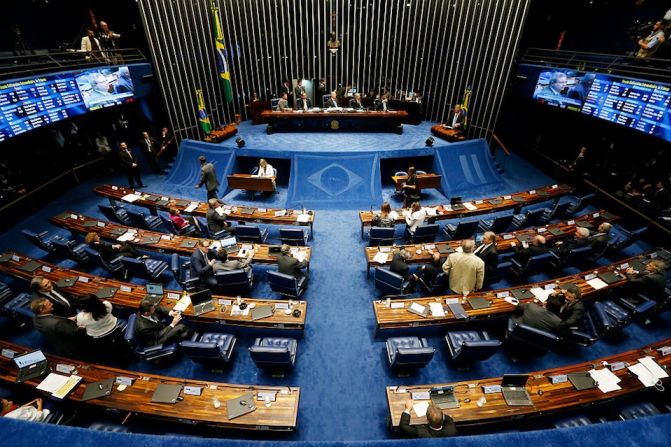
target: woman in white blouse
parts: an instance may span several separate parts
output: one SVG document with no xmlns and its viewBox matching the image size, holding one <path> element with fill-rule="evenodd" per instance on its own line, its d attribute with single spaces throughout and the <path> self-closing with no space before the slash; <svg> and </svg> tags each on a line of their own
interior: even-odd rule
<svg viewBox="0 0 671 447">
<path fill-rule="evenodd" d="M 422 225 L 424 222 L 426 217 L 426 213 L 421 206 L 420 203 L 416 201 L 412 203 L 410 210 L 404 210 L 404 214 L 407 226 L 406 230 L 411 237 L 415 232 L 418 226 Z"/>
<path fill-rule="evenodd" d="M 75 318 L 78 326 L 86 329 L 87 335 L 93 338 L 101 338 L 111 334 L 115 329 L 117 325 L 117 319 L 112 313 L 112 305 L 107 301 L 103 301 L 94 295 L 88 294 L 80 303 L 80 311 Z"/>
<path fill-rule="evenodd" d="M 274 169 L 265 159 L 260 159 L 259 164 L 258 170 L 257 174 L 261 177 L 273 177 L 275 176 Z"/>
</svg>

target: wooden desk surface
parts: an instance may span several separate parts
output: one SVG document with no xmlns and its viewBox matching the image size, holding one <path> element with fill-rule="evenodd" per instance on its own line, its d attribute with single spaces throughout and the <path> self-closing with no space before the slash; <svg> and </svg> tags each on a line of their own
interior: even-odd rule
<svg viewBox="0 0 671 447">
<path fill-rule="evenodd" d="M 454 129 L 449 128 L 445 128 L 442 124 L 432 126 L 431 130 L 433 134 L 448 141 L 461 141 L 466 139 L 462 131 Z"/>
<path fill-rule="evenodd" d="M 434 173 L 428 173 L 426 174 L 418 174 L 417 178 L 420 189 L 424 189 L 439 188 L 441 182 L 442 176 Z M 392 176 L 392 180 L 394 184 L 397 191 L 401 191 L 403 185 L 405 181 L 407 181 L 408 176 Z"/>
<path fill-rule="evenodd" d="M 392 304 L 404 307 L 396 308 L 386 307 L 385 301 L 377 300 L 372 302 L 376 320 L 376 326 L 378 330 L 402 328 L 437 326 L 444 326 L 471 321 L 482 321 L 494 318 L 508 317 L 514 313 L 515 307 L 496 295 L 507 293 L 512 294 L 512 290 L 521 289 L 529 290 L 534 287 L 542 288 L 546 285 L 553 283 L 557 286 L 572 283 L 580 287 L 583 298 L 589 297 L 597 291 L 585 281 L 585 276 L 594 273 L 598 274 L 613 270 L 620 265 L 648 257 L 654 251 L 576 274 L 541 282 L 488 291 L 483 291 L 469 294 L 468 297 L 483 297 L 491 303 L 490 307 L 478 310 L 474 309 L 467 303 L 461 304 L 469 318 L 460 320 L 456 319 L 453 313 L 448 311 L 445 301 L 447 299 L 461 299 L 462 295 L 443 295 L 439 296 L 405 299 L 393 299 Z M 425 318 L 410 312 L 406 309 L 414 302 L 427 306 L 431 303 L 441 303 L 446 313 L 444 317 L 435 317 L 431 315 Z M 627 280 L 621 275 L 620 280 L 605 287 L 600 290 L 607 290 L 622 286 Z M 535 298 L 530 298 L 519 302 L 531 302 Z"/>
<path fill-rule="evenodd" d="M 190 424 L 202 424 L 236 429 L 290 431 L 296 429 L 300 391 L 300 387 L 284 387 L 230 384 L 156 375 L 113 368 L 46 354 L 50 370 L 55 371 L 56 364 L 61 363 L 75 366 L 77 373 L 83 380 L 66 399 L 72 402 L 142 415 L 146 417 Z M 151 398 L 157 386 L 162 383 L 201 387 L 203 392 L 198 396 L 181 394 L 183 400 L 173 404 L 152 403 Z M 134 378 L 134 382 L 123 391 L 118 391 L 116 385 L 109 396 L 83 402 L 82 397 L 88 384 L 119 376 Z M 227 401 L 250 392 L 254 394 L 256 410 L 232 420 L 228 420 L 226 405 Z M 0 380 L 10 383 L 15 383 L 18 369 L 12 360 L 0 356 Z M 269 408 L 257 399 L 258 392 L 276 392 L 276 400 Z M 19 354 L 32 351 L 32 349 L 0 340 L 0 347 L 13 350 Z M 43 379 L 42 377 L 26 381 L 23 385 L 34 389 L 38 393 L 42 393 L 36 388 Z M 214 408 L 213 401 L 215 397 L 221 404 L 219 409 Z"/>
<path fill-rule="evenodd" d="M 603 210 L 599 210 L 569 220 L 534 228 L 530 228 L 497 235 L 496 240 L 497 251 L 501 254 L 512 249 L 512 243 L 520 245 L 522 240 L 532 238 L 539 234 L 543 235 L 548 243 L 555 240 L 567 239 L 574 235 L 579 223 L 590 224 L 596 229 L 601 222 L 614 222 L 620 218 Z M 394 247 L 365 247 L 364 251 L 366 256 L 368 269 L 390 263 L 392 255 L 403 247 L 412 255 L 406 262 L 410 264 L 426 264 L 431 262 L 433 253 L 438 247 L 448 247 L 453 251 L 462 245 L 461 239 L 441 242 L 405 245 Z M 380 248 L 389 253 L 387 263 L 379 263 L 374 260 L 375 256 L 380 252 Z M 564 233 L 556 236 L 552 234 L 553 230 L 560 230 Z M 445 253 L 442 257 L 447 257 Z"/>
<path fill-rule="evenodd" d="M 229 220 L 281 225 L 299 225 L 312 227 L 315 215 L 313 211 L 308 211 L 308 223 L 297 222 L 297 217 L 303 213 L 299 210 L 283 210 L 271 208 L 258 208 L 243 206 L 224 205 L 224 210 Z M 168 211 L 169 206 L 174 206 L 184 214 L 205 217 L 208 209 L 208 203 L 195 201 L 148 192 L 137 192 L 142 197 L 131 204 L 150 209 L 154 215 L 156 210 Z M 105 184 L 95 188 L 94 192 L 109 199 L 111 202 L 120 201 L 127 195 L 137 191 L 109 184 Z M 196 204 L 196 208 L 189 213 L 184 210 L 192 203 Z M 291 213 L 283 216 L 276 216 L 276 212 L 291 211 Z"/>
<path fill-rule="evenodd" d="M 236 124 L 231 123 L 217 129 L 213 129 L 205 138 L 205 141 L 215 143 L 220 142 L 231 136 L 236 134 L 238 130 Z"/>
<path fill-rule="evenodd" d="M 227 177 L 228 183 L 228 187 L 232 189 L 240 189 L 250 191 L 255 191 L 272 192 L 276 190 L 275 181 L 275 177 L 262 177 L 257 175 L 236 173 Z"/>
<path fill-rule="evenodd" d="M 89 232 L 95 232 L 102 238 L 107 240 L 116 241 L 119 236 L 115 231 L 136 231 L 136 237 L 126 242 L 143 250 L 173 253 L 188 256 L 192 254 L 195 248 L 181 245 L 194 242 L 204 239 L 163 233 L 147 230 L 134 228 L 78 214 L 70 210 L 50 219 L 52 223 L 74 232 L 85 234 Z M 255 253 L 253 259 L 253 263 L 270 264 L 277 264 L 277 256 L 271 256 L 269 252 L 270 246 L 265 244 L 237 243 L 239 250 L 244 246 L 253 246 Z M 308 265 L 311 257 L 311 247 L 298 247 L 299 251 L 304 252 Z M 228 255 L 230 259 L 241 259 L 238 253 L 233 253 Z M 147 238 L 158 238 L 157 242 L 146 243 Z M 105 223 L 102 227 L 96 223 Z M 212 243 L 216 240 L 206 239 Z"/>
<path fill-rule="evenodd" d="M 54 282 L 64 278 L 86 278 L 87 282 L 78 279 L 72 286 L 60 289 L 75 296 L 82 296 L 90 293 L 94 293 L 102 288 L 111 287 L 118 289 L 113 297 L 108 299 L 113 305 L 136 311 L 140 303 L 147 293 L 145 286 L 102 277 L 71 269 L 64 269 L 39 259 L 35 259 L 40 265 L 37 269 L 32 272 L 20 269 L 34 259 L 18 253 L 11 253 L 19 258 L 18 262 L 12 258 L 6 262 L 0 263 L 0 273 L 24 280 L 29 281 L 36 275 L 42 276 Z M 215 310 L 198 316 L 193 316 L 193 308 L 190 304 L 183 313 L 184 317 L 191 321 L 206 324 L 218 323 L 231 326 L 299 330 L 304 329 L 306 319 L 307 307 L 307 301 L 292 301 L 293 308 L 302 310 L 299 318 L 285 314 L 284 309 L 277 309 L 271 317 L 252 321 L 251 314 L 243 315 L 232 315 L 232 304 L 237 298 L 232 296 L 214 295 L 215 304 Z M 244 298 L 244 302 L 249 304 L 254 303 L 258 306 L 265 305 L 287 307 L 289 300 Z M 159 305 L 171 309 L 177 302 L 182 292 L 178 290 L 164 290 L 164 298 Z M 219 304 L 219 300 L 230 300 L 229 304 Z"/>
<path fill-rule="evenodd" d="M 447 205 L 425 206 L 425 208 L 435 208 L 436 212 L 436 216 L 431 218 L 437 220 L 444 220 L 479 215 L 517 208 L 521 208 L 531 204 L 557 199 L 563 195 L 570 193 L 573 189 L 569 185 L 550 185 L 533 190 L 535 194 L 530 194 L 531 191 L 525 191 L 507 195 L 469 201 L 465 202 L 472 205 L 476 208 L 471 210 L 463 206 L 456 208 Z M 363 226 L 370 225 L 374 215 L 378 212 L 364 211 L 359 211 L 362 235 L 363 237 Z M 405 223 L 405 219 L 402 213 L 402 209 L 397 209 L 398 217 L 395 222 L 399 224 Z"/>
<path fill-rule="evenodd" d="M 408 117 L 408 111 L 365 111 L 361 112 L 349 111 L 312 111 L 308 112 L 290 111 L 276 111 L 266 110 L 261 113 L 262 118 L 266 120 L 271 119 L 305 119 L 331 117 L 344 117 L 368 119 L 402 119 Z"/>
<path fill-rule="evenodd" d="M 638 363 L 637 359 L 647 356 L 653 357 L 661 366 L 671 367 L 671 355 L 663 356 L 654 348 L 670 345 L 671 339 L 666 339 L 641 348 L 587 362 L 530 373 L 526 388 L 533 402 L 534 406 L 508 407 L 501 393 L 483 394 L 482 385 L 500 385 L 501 377 L 478 380 L 441 384 L 406 386 L 386 386 L 386 392 L 389 411 L 393 428 L 398 427 L 405 403 L 410 397 L 410 392 L 429 391 L 433 386 L 452 385 L 460 404 L 460 408 L 443 410 L 444 413 L 452 417 L 457 425 L 465 426 L 474 425 L 481 425 L 569 410 L 588 406 L 613 399 L 632 395 L 647 390 L 642 383 L 625 368 L 613 373 L 622 380 L 619 384 L 621 390 L 605 393 L 596 388 L 579 391 L 574 388 L 570 381 L 558 384 L 551 384 L 549 376 L 574 372 L 585 372 L 594 368 L 603 369 L 602 362 L 606 361 L 610 363 L 625 361 L 632 365 Z M 420 418 L 411 410 L 411 424 L 427 424 L 426 417 Z M 487 402 L 481 407 L 477 407 L 477 401 L 484 396 Z M 663 382 L 670 382 L 666 377 Z M 470 402 L 463 402 L 468 398 Z"/>
</svg>

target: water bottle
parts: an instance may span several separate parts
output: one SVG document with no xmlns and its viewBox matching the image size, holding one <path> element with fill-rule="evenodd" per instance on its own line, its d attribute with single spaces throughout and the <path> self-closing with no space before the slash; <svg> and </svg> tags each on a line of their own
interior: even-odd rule
<svg viewBox="0 0 671 447">
<path fill-rule="evenodd" d="M 241 296 L 238 295 L 236 298 L 237 305 L 239 306 L 241 303 Z"/>
<path fill-rule="evenodd" d="M 483 396 L 477 400 L 476 405 L 479 407 L 483 407 L 484 405 L 487 401 L 485 397 Z"/>
</svg>

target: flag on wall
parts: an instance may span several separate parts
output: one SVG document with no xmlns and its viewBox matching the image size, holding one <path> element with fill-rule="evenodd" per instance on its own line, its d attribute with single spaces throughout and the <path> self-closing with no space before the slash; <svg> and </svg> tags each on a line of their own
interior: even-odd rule
<svg viewBox="0 0 671 447">
<path fill-rule="evenodd" d="M 198 90 L 196 91 L 198 106 L 198 120 L 201 127 L 205 134 L 209 134 L 212 130 L 212 126 L 205 107 L 205 104 L 202 90 Z"/>
<path fill-rule="evenodd" d="M 221 79 L 224 92 L 224 98 L 227 103 L 231 103 L 233 99 L 232 87 L 229 70 L 225 55 L 225 48 L 222 29 L 219 14 L 219 10 L 213 2 L 212 9 L 213 21 L 217 67 L 220 79 Z"/>
<path fill-rule="evenodd" d="M 470 86 L 469 86 L 465 89 L 462 103 L 462 107 L 467 113 L 469 109 L 469 105 L 471 97 L 472 91 Z M 467 114 L 464 120 L 464 127 L 468 126 L 467 125 L 468 117 L 468 112 Z"/>
</svg>

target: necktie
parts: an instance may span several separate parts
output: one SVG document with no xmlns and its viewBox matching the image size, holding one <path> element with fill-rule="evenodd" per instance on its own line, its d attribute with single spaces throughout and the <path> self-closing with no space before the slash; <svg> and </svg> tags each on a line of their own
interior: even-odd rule
<svg viewBox="0 0 671 447">
<path fill-rule="evenodd" d="M 70 305 L 69 302 L 61 295 L 53 290 L 48 294 L 50 295 L 54 300 L 68 307 L 69 309 Z"/>
</svg>

